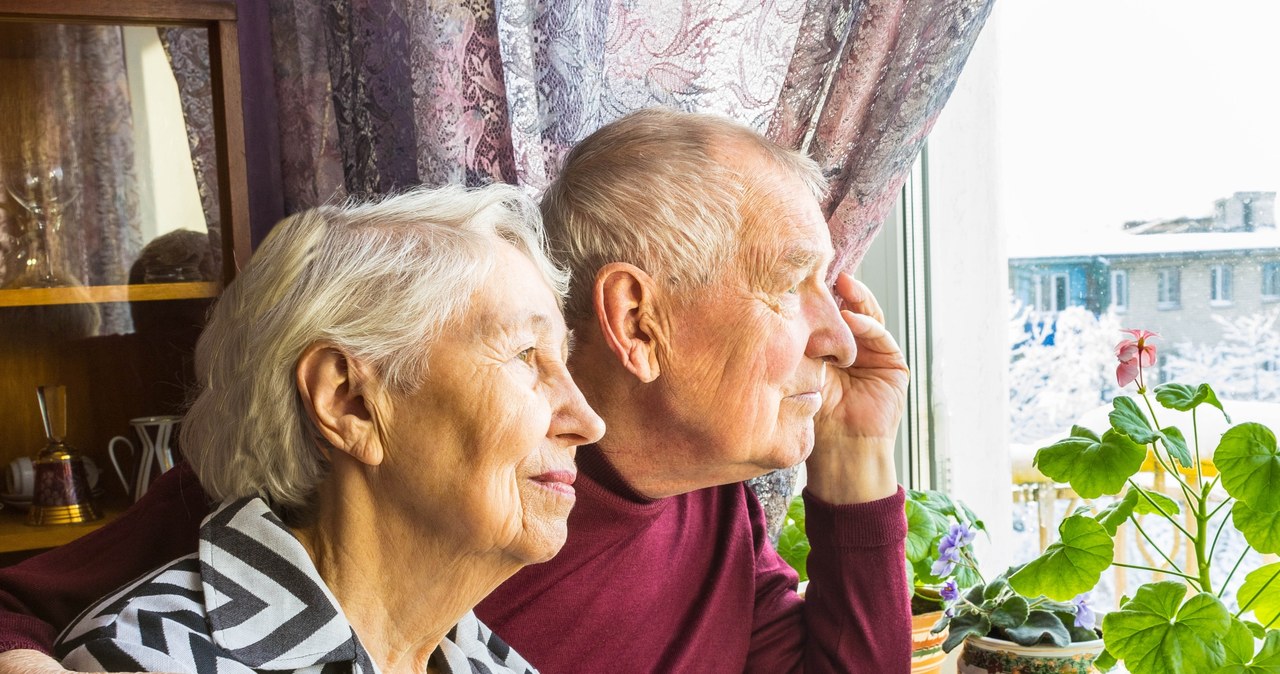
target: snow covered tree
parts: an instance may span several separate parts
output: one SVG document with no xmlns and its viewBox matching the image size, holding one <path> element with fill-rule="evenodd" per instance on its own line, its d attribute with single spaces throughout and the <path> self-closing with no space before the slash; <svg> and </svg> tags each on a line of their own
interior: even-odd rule
<svg viewBox="0 0 1280 674">
<path fill-rule="evenodd" d="M 1220 397 L 1242 400 L 1280 401 L 1280 330 L 1277 325 L 1280 314 L 1280 306 L 1231 320 L 1218 316 L 1211 316 L 1223 329 L 1222 339 L 1218 343 L 1206 344 L 1180 343 L 1174 346 L 1164 366 L 1164 380 L 1188 383 L 1197 382 L 1211 382 Z"/>
</svg>

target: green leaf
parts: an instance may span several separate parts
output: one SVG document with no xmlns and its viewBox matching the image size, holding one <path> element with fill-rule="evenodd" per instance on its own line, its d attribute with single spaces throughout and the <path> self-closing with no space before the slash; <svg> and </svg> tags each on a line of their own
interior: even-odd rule
<svg viewBox="0 0 1280 674">
<path fill-rule="evenodd" d="M 1090 439 L 1095 442 L 1101 442 L 1100 437 L 1090 429 L 1076 425 L 1073 425 L 1070 433 L 1070 437 Z"/>
<path fill-rule="evenodd" d="M 1226 414 L 1224 409 L 1211 387 L 1207 384 L 1202 384 L 1194 389 L 1187 385 L 1174 383 L 1158 385 L 1154 390 L 1157 401 L 1166 408 L 1182 411 L 1189 411 L 1203 403 L 1207 403 L 1219 409 L 1226 419 L 1227 423 L 1231 423 L 1230 416 Z"/>
<path fill-rule="evenodd" d="M 1145 445 L 1154 442 L 1156 438 L 1160 436 L 1160 432 L 1153 429 L 1152 425 L 1134 400 L 1126 396 L 1121 396 L 1113 399 L 1113 411 L 1108 415 L 1114 430 L 1130 438 L 1135 442 Z"/>
<path fill-rule="evenodd" d="M 1260 424 L 1248 422 L 1233 427 L 1223 434 L 1221 441 L 1214 455 L 1214 461 L 1221 475 L 1224 488 L 1233 497 L 1250 505 L 1253 509 L 1266 513 L 1280 512 L 1280 455 L 1274 433 Z"/>
<path fill-rule="evenodd" d="M 1044 553 L 1009 578 L 1010 587 L 1025 596 L 1033 597 L 1043 594 L 1054 600 L 1065 601 L 1091 589 L 1099 582 L 1102 572 L 1111 565 L 1114 555 L 1114 542 L 1100 523 L 1087 516 L 1073 516 L 1065 519 L 1059 527 L 1060 539 L 1048 547 Z"/>
<path fill-rule="evenodd" d="M 1083 498 L 1095 498 L 1102 495 L 1119 493 L 1126 481 L 1140 469 L 1147 453 L 1146 448 L 1135 443 L 1127 437 L 1112 430 L 1107 430 L 1099 441 L 1077 437 L 1067 438 L 1037 452 L 1033 465 L 1052 480 L 1068 483 Z"/>
<path fill-rule="evenodd" d="M 1025 598 L 1017 595 L 1012 595 L 997 607 L 990 615 L 990 620 L 993 626 L 1009 630 L 1017 628 L 1027 621 L 1029 613 L 1029 604 Z"/>
<path fill-rule="evenodd" d="M 1242 674 L 1248 671 L 1247 666 L 1252 661 L 1254 654 L 1254 639 L 1248 628 L 1240 621 L 1233 618 L 1229 629 L 1222 639 L 1225 657 L 1223 666 L 1213 674 Z"/>
<path fill-rule="evenodd" d="M 1031 646 L 1042 643 L 1051 643 L 1059 648 L 1068 646 L 1071 642 L 1070 634 L 1061 620 L 1053 613 L 1041 610 L 1031 610 L 1023 624 L 1012 628 L 1006 628 L 1005 632 L 1009 640 L 1024 646 Z"/>
<path fill-rule="evenodd" d="M 800 581 L 808 580 L 807 571 L 807 558 L 810 552 L 810 544 L 804 532 L 794 525 L 787 525 L 780 531 L 777 547 L 778 554 L 797 571 Z"/>
<path fill-rule="evenodd" d="M 1273 631 L 1266 635 L 1262 648 L 1255 656 L 1254 651 L 1254 636 L 1241 621 L 1234 621 L 1224 641 L 1226 652 L 1226 665 L 1217 670 L 1213 674 L 1280 674 L 1280 631 Z"/>
<path fill-rule="evenodd" d="M 1177 460 L 1184 467 L 1192 467 L 1193 463 L 1192 457 L 1185 439 L 1181 431 L 1176 427 L 1171 426 L 1161 429 L 1162 437 L 1162 443 L 1171 456 Z"/>
<path fill-rule="evenodd" d="M 936 542 L 945 532 L 948 523 L 943 517 L 924 505 L 912 500 L 906 500 L 905 511 L 908 528 L 906 542 L 906 558 L 912 563 L 937 556 Z"/>
<path fill-rule="evenodd" d="M 1102 652 L 1095 660 L 1093 664 L 1096 669 L 1101 672 L 1106 672 L 1114 668 L 1118 663 L 1114 656 L 1104 648 Z"/>
<path fill-rule="evenodd" d="M 1235 528 L 1241 532 L 1250 546 L 1260 553 L 1269 554 L 1280 553 L 1280 512 L 1270 513 L 1261 512 L 1251 508 L 1245 501 L 1237 501 L 1232 507 L 1232 518 Z"/>
<path fill-rule="evenodd" d="M 1138 515 L 1160 514 L 1162 508 L 1164 513 L 1170 515 L 1178 515 L 1181 511 L 1179 503 L 1175 500 L 1158 492 L 1150 490 L 1144 490 L 1146 496 L 1134 489 L 1130 489 L 1135 501 L 1134 506 L 1134 512 Z M 1159 505 L 1159 510 L 1153 503 Z"/>
<path fill-rule="evenodd" d="M 1119 526 L 1127 520 L 1133 512 L 1138 494 L 1130 488 L 1123 497 L 1115 500 L 1100 512 L 1095 518 L 1102 525 L 1109 535 L 1114 537 Z"/>
<path fill-rule="evenodd" d="M 1260 567 L 1249 573 L 1237 593 L 1238 606 L 1243 607 L 1248 606 L 1248 611 L 1252 611 L 1258 622 L 1264 625 L 1272 624 L 1280 615 L 1280 561 Z"/>
<path fill-rule="evenodd" d="M 954 577 L 958 587 L 970 587 L 982 583 L 982 578 L 977 571 L 967 566 L 959 565 L 955 568 Z"/>
<path fill-rule="evenodd" d="M 951 619 L 949 634 L 942 647 L 945 652 L 949 652 L 961 643 L 969 636 L 985 636 L 991 631 L 991 624 L 986 616 L 978 613 L 963 613 Z"/>
<path fill-rule="evenodd" d="M 1119 610 L 1108 614 L 1103 619 L 1103 634 L 1107 650 L 1124 663 L 1132 674 L 1168 674 L 1176 672 L 1212 672 L 1224 663 L 1225 652 L 1221 637 L 1231 627 L 1231 618 L 1225 607 L 1212 594 L 1198 593 L 1183 604 L 1188 587 L 1177 580 L 1145 584 L 1139 588 L 1135 596 Z"/>
<path fill-rule="evenodd" d="M 982 594 L 982 600 L 988 600 L 995 599 L 1007 586 L 1007 580 L 1002 577 L 997 577 L 984 587 Z"/>
<path fill-rule="evenodd" d="M 1253 621 L 1241 620 L 1241 622 L 1248 628 L 1255 638 L 1260 640 L 1265 638 L 1267 631 L 1265 627 L 1260 624 Z"/>
</svg>

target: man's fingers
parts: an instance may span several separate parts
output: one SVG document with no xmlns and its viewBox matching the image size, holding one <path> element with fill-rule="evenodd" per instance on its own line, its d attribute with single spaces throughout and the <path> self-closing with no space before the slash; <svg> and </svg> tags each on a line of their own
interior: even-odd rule
<svg viewBox="0 0 1280 674">
<path fill-rule="evenodd" d="M 857 346 L 857 358 L 853 367 L 863 366 L 886 367 L 900 364 L 905 367 L 905 360 L 895 339 L 883 325 L 872 316 L 844 310 L 841 313 L 854 336 Z M 874 362 L 870 361 L 871 358 L 875 358 Z M 889 360 L 884 359 L 888 356 Z"/>
<path fill-rule="evenodd" d="M 883 311 L 877 299 L 867 286 L 848 273 L 842 272 L 837 276 L 835 287 L 836 294 L 844 303 L 846 309 L 872 318 L 883 325 L 885 320 Z"/>
</svg>

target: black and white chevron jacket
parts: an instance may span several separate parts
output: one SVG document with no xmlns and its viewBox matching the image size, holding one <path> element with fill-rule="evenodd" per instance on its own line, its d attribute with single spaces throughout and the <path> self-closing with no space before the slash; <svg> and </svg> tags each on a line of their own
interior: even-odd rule
<svg viewBox="0 0 1280 674">
<path fill-rule="evenodd" d="M 196 674 L 249 674 L 253 672 L 303 671 L 318 674 L 374 674 L 378 671 L 299 541 L 258 497 L 224 503 L 202 523 L 198 553 L 177 559 L 90 606 L 59 637 L 56 648 L 64 666 L 75 671 L 186 672 Z M 455 674 L 535 674 L 535 670 L 469 612 L 451 631 L 431 658 L 431 666 Z"/>
</svg>

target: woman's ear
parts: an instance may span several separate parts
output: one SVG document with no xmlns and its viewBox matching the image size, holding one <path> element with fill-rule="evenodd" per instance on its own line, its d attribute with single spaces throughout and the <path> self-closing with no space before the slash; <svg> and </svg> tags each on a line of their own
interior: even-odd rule
<svg viewBox="0 0 1280 674">
<path fill-rule="evenodd" d="M 667 348 L 667 335 L 661 324 L 659 300 L 656 286 L 652 278 L 644 271 L 629 263 L 613 262 L 598 270 L 593 288 L 593 298 L 597 319 L 606 344 L 625 368 L 643 382 L 648 383 L 657 379 L 660 374 L 658 353 Z"/>
<path fill-rule="evenodd" d="M 330 448 L 345 452 L 358 461 L 370 465 L 379 465 L 385 457 L 373 402 L 369 397 L 367 377 L 357 362 L 344 352 L 331 344 L 319 342 L 308 346 L 299 359 L 296 369 L 296 383 L 299 394 L 311 423 L 327 444 L 322 450 Z"/>
</svg>

